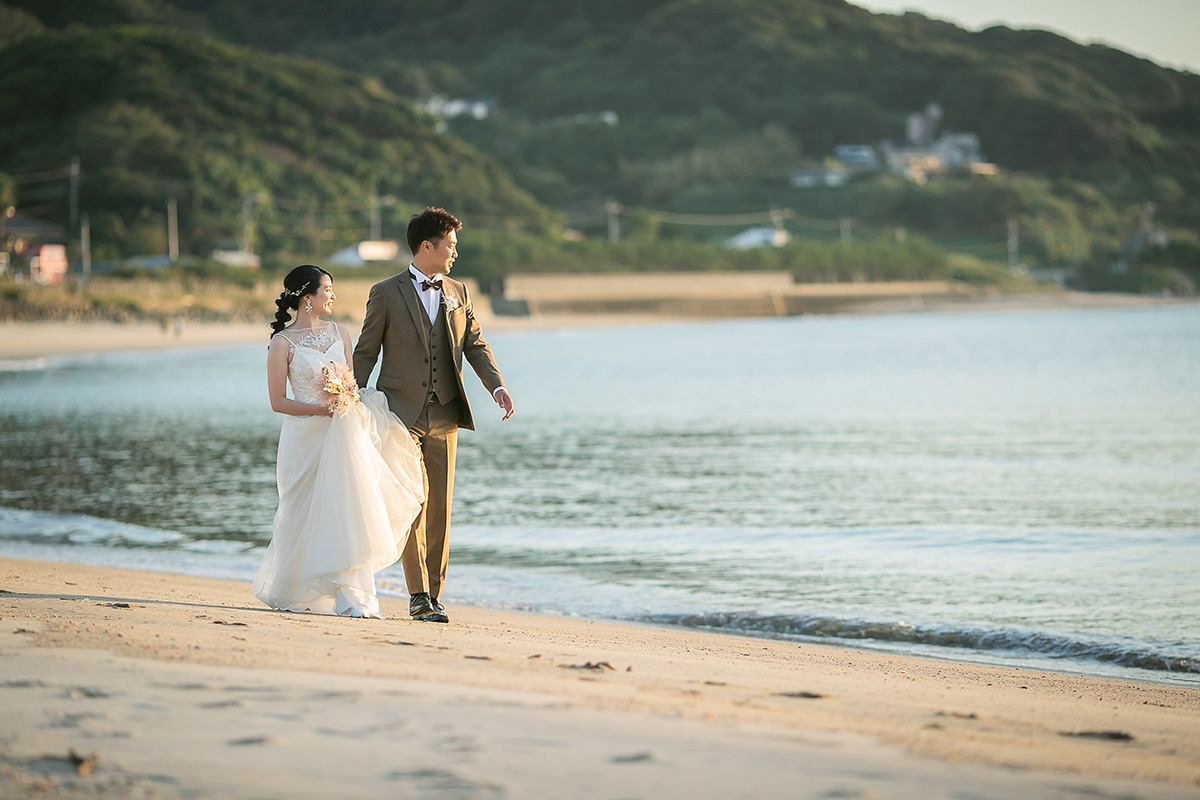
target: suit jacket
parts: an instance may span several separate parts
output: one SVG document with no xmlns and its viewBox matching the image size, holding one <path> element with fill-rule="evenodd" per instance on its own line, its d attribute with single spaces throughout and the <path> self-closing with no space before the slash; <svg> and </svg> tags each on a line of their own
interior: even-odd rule
<svg viewBox="0 0 1200 800">
<path fill-rule="evenodd" d="M 428 316 L 419 299 L 409 271 L 405 271 L 373 285 L 369 293 L 361 335 L 353 351 L 353 366 L 358 385 L 365 386 L 382 352 L 382 359 L 376 386 L 385 396 L 391 409 L 407 426 L 412 427 L 422 410 L 428 394 L 427 382 L 430 378 L 429 351 Z M 462 362 L 464 355 L 489 393 L 504 385 L 503 380 L 473 312 L 470 296 L 464 283 L 443 276 L 442 303 L 461 401 L 460 427 L 474 430 L 473 419 L 462 380 Z"/>
</svg>

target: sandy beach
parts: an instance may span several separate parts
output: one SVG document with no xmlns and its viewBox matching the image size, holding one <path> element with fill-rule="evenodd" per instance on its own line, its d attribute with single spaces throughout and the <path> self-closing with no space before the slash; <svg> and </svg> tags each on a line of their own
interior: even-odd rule
<svg viewBox="0 0 1200 800">
<path fill-rule="evenodd" d="M 0 798 L 146 797 L 151 798 L 822 798 L 1200 798 L 1200 690 L 967 664 L 860 650 L 454 606 L 450 626 L 410 623 L 403 600 L 384 600 L 384 622 L 274 613 L 257 603 L 244 583 L 0 557 Z M 16 369 L 60 356 L 266 342 L 266 325 L 188 323 L 177 334 L 154 325 L 91 323 L 0 323 L 0 364 Z M 996 311 L 1154 305 L 1179 301 L 1067 293 L 936 303 L 872 302 L 861 313 Z M 632 315 L 489 317 L 484 330 L 662 322 Z"/>
<path fill-rule="evenodd" d="M 810 645 L 452 606 L 449 626 L 410 622 L 400 600 L 384 600 L 385 621 L 355 620 L 273 612 L 257 604 L 245 583 L 0 558 L 0 705 L 0 797 L 262 797 L 579 798 L 970 797 L 1197 797 L 1200 784 L 1200 690 L 1007 669 Z"/>
<path fill-rule="evenodd" d="M 182 347 L 206 347 L 248 343 L 259 340 L 267 342 L 269 330 L 266 324 L 236 323 L 187 323 L 177 334 L 172 330 L 164 331 L 159 325 L 146 323 L 79 322 L 7 322 L 0 325 L 0 362 L 9 361 L 17 362 L 61 356 L 87 355 L 123 351 L 143 351 Z"/>
</svg>

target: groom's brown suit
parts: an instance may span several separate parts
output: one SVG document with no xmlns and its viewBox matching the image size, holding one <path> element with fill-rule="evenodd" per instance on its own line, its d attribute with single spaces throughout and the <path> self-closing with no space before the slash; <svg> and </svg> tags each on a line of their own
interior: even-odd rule
<svg viewBox="0 0 1200 800">
<path fill-rule="evenodd" d="M 474 430 L 473 419 L 462 381 L 462 362 L 464 355 L 489 393 L 503 386 L 502 378 L 474 315 L 468 291 L 464 284 L 443 275 L 442 302 L 432 324 L 418 295 L 408 269 L 371 287 L 362 332 L 353 353 L 354 370 L 358 384 L 365 387 L 382 351 L 377 387 L 385 396 L 390 408 L 407 426 L 421 449 L 427 488 L 426 503 L 411 530 L 402 558 L 409 593 L 429 592 L 437 601 L 445 579 L 449 553 L 448 539 L 458 427 Z"/>
</svg>

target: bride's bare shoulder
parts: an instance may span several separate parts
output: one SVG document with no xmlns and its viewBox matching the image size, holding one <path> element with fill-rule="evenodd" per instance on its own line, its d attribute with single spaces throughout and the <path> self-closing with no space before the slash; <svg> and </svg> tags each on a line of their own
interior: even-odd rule
<svg viewBox="0 0 1200 800">
<path fill-rule="evenodd" d="M 268 352 L 273 353 L 281 351 L 285 351 L 289 353 L 295 344 L 283 330 L 272 335 L 269 343 Z"/>
</svg>

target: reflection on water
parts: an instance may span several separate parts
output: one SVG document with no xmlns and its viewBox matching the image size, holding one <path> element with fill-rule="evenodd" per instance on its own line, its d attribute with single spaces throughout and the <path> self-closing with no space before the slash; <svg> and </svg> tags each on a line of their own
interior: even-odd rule
<svg viewBox="0 0 1200 800">
<path fill-rule="evenodd" d="M 857 425 L 818 423 L 796 428 L 721 430 L 640 429 L 515 431 L 484 438 L 463 448 L 459 459 L 469 474 L 487 475 L 463 489 L 457 519 L 508 525 L 569 526 L 603 524 L 617 526 L 848 527 L 973 525 L 1132 528 L 1195 528 L 1197 512 L 1194 440 L 1180 439 L 1170 425 L 1144 433 L 1138 442 L 1123 441 L 1123 436 L 1098 437 L 1091 421 L 1064 420 L 1054 428 L 1015 439 L 1011 426 L 960 421 L 952 426 L 923 421 L 873 421 Z"/>
<path fill-rule="evenodd" d="M 460 439 L 451 592 L 459 599 L 618 617 L 639 617 L 781 635 L 849 637 L 874 630 L 880 643 L 975 648 L 996 640 L 1016 651 L 1045 636 L 1044 656 L 1143 664 L 1147 652 L 1176 670 L 1200 654 L 1200 464 L 1200 308 L 1153 310 L 804 319 L 497 333 L 489 337 L 518 403 L 518 415 L 503 425 L 478 386 L 469 387 L 480 430 Z M 0 371 L 0 510 L 0 552 L 13 552 L 19 542 L 103 552 L 190 553 L 252 567 L 258 556 L 245 546 L 266 544 L 275 506 L 274 465 L 279 419 L 268 410 L 263 372 L 264 346 L 51 361 L 42 369 Z M 11 509 L 77 516 L 30 516 Z M 384 576 L 399 587 L 398 568 Z"/>
<path fill-rule="evenodd" d="M 210 425 L 188 425 L 174 419 L 158 419 L 138 413 L 100 418 L 10 419 L 4 423 L 5 451 L 0 460 L 0 505 L 60 512 L 84 513 L 182 533 L 192 537 L 263 541 L 270 538 L 270 519 L 274 511 L 276 433 L 234 424 L 218 429 Z"/>
<path fill-rule="evenodd" d="M 105 359 L 71 361 L 36 372 L 0 373 L 0 396 L 5 411 L 0 417 L 0 506 L 87 514 L 186 534 L 190 537 L 262 541 L 268 539 L 275 502 L 274 471 L 279 422 L 259 407 L 264 394 L 261 359 L 264 347 L 229 351 L 189 351 L 176 356 L 161 353 L 116 356 Z"/>
</svg>

